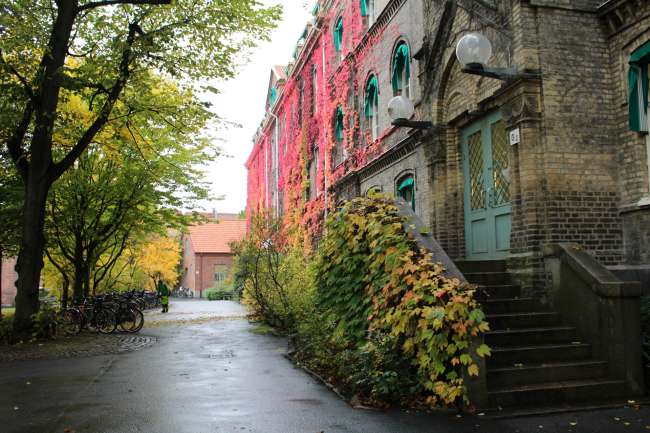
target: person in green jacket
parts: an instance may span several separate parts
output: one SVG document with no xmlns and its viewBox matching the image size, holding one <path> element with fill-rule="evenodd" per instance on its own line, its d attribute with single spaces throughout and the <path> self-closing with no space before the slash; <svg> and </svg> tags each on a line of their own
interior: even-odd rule
<svg viewBox="0 0 650 433">
<path fill-rule="evenodd" d="M 169 296 L 170 294 L 169 289 L 162 279 L 159 279 L 157 284 L 157 288 L 156 288 L 158 293 L 161 298 L 162 309 L 162 313 L 167 313 L 169 310 Z"/>
</svg>

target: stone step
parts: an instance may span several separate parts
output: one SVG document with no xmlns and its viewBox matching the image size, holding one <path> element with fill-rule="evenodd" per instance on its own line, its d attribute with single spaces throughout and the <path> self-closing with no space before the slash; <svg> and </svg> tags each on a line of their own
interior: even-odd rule
<svg viewBox="0 0 650 433">
<path fill-rule="evenodd" d="M 498 272 L 486 271 L 484 272 L 471 272 L 463 273 L 468 282 L 478 285 L 502 285 L 509 284 L 511 280 L 509 273 L 505 272 Z"/>
<path fill-rule="evenodd" d="M 488 272 L 506 272 L 506 261 L 502 260 L 479 260 L 475 261 L 471 260 L 459 260 L 454 262 L 458 268 L 463 274 L 467 273 Z"/>
<path fill-rule="evenodd" d="M 625 381 L 602 379 L 588 379 L 583 380 L 556 382 L 529 385 L 490 390 L 488 394 L 490 406 L 494 408 L 523 407 L 537 406 L 541 404 L 560 404 L 620 398 L 625 395 Z"/>
<path fill-rule="evenodd" d="M 559 361 L 564 362 L 578 360 L 586 360 L 592 357 L 592 348 L 590 344 L 580 342 L 576 341 L 577 342 L 532 345 L 524 346 L 500 347 L 492 347 L 492 356 L 487 359 L 488 368 L 492 368 L 540 363 L 545 363 Z"/>
<path fill-rule="evenodd" d="M 513 313 L 491 314 L 486 315 L 486 319 L 490 325 L 491 330 L 526 328 L 553 326 L 559 324 L 560 320 L 559 313 L 551 311 L 544 311 L 540 312 L 527 312 Z"/>
<path fill-rule="evenodd" d="M 494 299 L 512 298 L 519 297 L 521 292 L 520 288 L 518 286 L 507 284 L 502 285 L 491 285 L 487 286 L 483 285 L 478 287 L 477 296 L 480 301 Z"/>
<path fill-rule="evenodd" d="M 488 369 L 487 374 L 488 387 L 491 389 L 497 389 L 549 382 L 560 382 L 572 380 L 581 380 L 607 377 L 607 362 L 599 360 L 584 360 L 586 361 L 556 362 L 503 367 Z"/>
<path fill-rule="evenodd" d="M 485 342 L 490 346 L 500 347 L 519 346 L 534 344 L 555 343 L 568 343 L 577 340 L 575 327 L 563 326 L 550 326 L 548 327 L 522 328 L 514 329 L 499 329 L 488 331 L 485 335 Z"/>
<path fill-rule="evenodd" d="M 516 297 L 504 298 L 492 298 L 491 297 L 481 301 L 483 309 L 486 314 L 492 314 L 513 313 L 539 310 L 539 304 L 532 298 L 520 298 Z"/>
</svg>

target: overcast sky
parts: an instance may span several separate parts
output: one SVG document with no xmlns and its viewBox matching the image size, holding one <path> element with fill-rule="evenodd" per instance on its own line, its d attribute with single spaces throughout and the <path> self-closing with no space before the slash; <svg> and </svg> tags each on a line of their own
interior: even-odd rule
<svg viewBox="0 0 650 433">
<path fill-rule="evenodd" d="M 283 4 L 284 12 L 282 21 L 272 35 L 272 41 L 261 45 L 253 52 L 249 63 L 242 67 L 238 76 L 234 79 L 224 83 L 213 83 L 222 93 L 210 98 L 218 115 L 230 121 L 240 124 L 242 128 L 232 128 L 216 133 L 220 140 L 224 141 L 218 144 L 229 157 L 221 157 L 207 169 L 208 180 L 211 184 L 211 193 L 215 196 L 224 196 L 223 200 L 205 203 L 204 208 L 210 212 L 214 207 L 219 212 L 238 212 L 245 209 L 246 199 L 246 180 L 247 172 L 244 165 L 252 147 L 252 139 L 263 117 L 270 69 L 274 65 L 284 65 L 291 59 L 295 46 L 305 25 L 311 18 L 310 9 L 312 3 L 301 0 L 263 0 L 267 4 Z"/>
</svg>

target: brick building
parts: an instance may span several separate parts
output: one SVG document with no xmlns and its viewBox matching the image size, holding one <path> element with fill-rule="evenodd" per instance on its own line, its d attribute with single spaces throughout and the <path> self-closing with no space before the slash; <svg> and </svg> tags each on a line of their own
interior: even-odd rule
<svg viewBox="0 0 650 433">
<path fill-rule="evenodd" d="M 17 280 L 18 276 L 15 270 L 16 258 L 4 258 L 4 256 L 0 262 L 1 270 L 0 282 L 1 294 L 1 306 L 10 306 L 14 305 L 14 300 L 16 293 L 15 281 Z"/>
<path fill-rule="evenodd" d="M 626 280 L 642 282 L 641 289 L 650 294 L 650 145 L 648 106 L 650 50 L 650 3 L 642 0 L 323 0 L 316 3 L 313 21 L 307 25 L 296 48 L 294 63 L 272 71 L 267 99 L 267 114 L 260 127 L 248 163 L 248 213 L 271 207 L 279 214 L 294 212 L 295 220 L 316 235 L 324 215 L 340 200 L 378 190 L 405 198 L 441 246 L 472 282 L 491 285 L 501 296 L 485 306 L 512 317 L 492 319 L 500 335 L 488 337 L 496 341 L 540 343 L 527 352 L 506 346 L 519 360 L 534 352 L 537 360 L 549 360 L 518 382 L 542 381 L 543 387 L 498 389 L 519 372 L 490 371 L 504 381 L 481 379 L 492 389 L 490 404 L 508 405 L 522 398 L 549 398 L 549 402 L 582 392 L 614 396 L 639 393 L 638 284 L 619 281 L 610 271 Z M 459 64 L 455 47 L 465 35 L 480 33 L 491 42 L 492 55 L 486 65 Z M 387 102 L 399 94 L 411 100 L 416 110 L 413 120 L 430 121 L 430 128 L 397 127 L 388 119 Z M 589 343 L 583 348 L 573 347 L 557 326 L 565 323 Z M 557 254 L 571 257 L 573 269 L 581 267 L 583 274 L 566 283 L 569 265 L 556 266 Z M 566 385 L 547 384 L 549 367 L 566 381 Z M 591 370 L 594 360 L 589 356 L 609 362 L 609 372 Z M 578 363 L 553 365 L 581 349 Z M 561 254 L 550 246 L 568 243 L 578 246 Z M 592 289 L 610 284 L 621 288 L 617 293 Z M 563 352 L 558 359 L 546 345 L 550 340 Z M 517 329 L 509 320 L 527 322 L 528 328 Z M 589 382 L 570 382 L 590 371 Z M 580 300 L 581 310 L 571 307 Z"/>
<path fill-rule="evenodd" d="M 248 209 L 275 208 L 279 213 L 300 209 L 303 225 L 315 227 L 337 199 L 362 195 L 373 189 L 409 198 L 417 214 L 425 221 L 449 255 L 456 259 L 506 259 L 511 272 L 527 293 L 543 298 L 546 284 L 542 246 L 551 242 L 577 242 L 612 270 L 643 280 L 650 271 L 650 191 L 646 110 L 641 83 L 638 131 L 631 130 L 628 77 L 630 56 L 641 53 L 648 42 L 647 3 L 638 1 L 562 0 L 508 1 L 333 0 L 316 2 L 313 21 L 307 25 L 296 47 L 294 63 L 272 69 L 267 97 L 267 114 L 255 138 L 255 145 L 248 161 Z M 464 73 L 454 51 L 460 37 L 477 30 L 492 42 L 494 54 L 487 66 L 508 67 L 527 72 L 507 81 Z M 403 93 L 413 101 L 418 119 L 431 121 L 434 126 L 425 132 L 392 126 L 386 109 L 389 99 Z M 645 56 L 639 66 L 639 81 L 648 74 Z M 511 146 L 509 133 L 519 132 L 519 141 Z"/>
<path fill-rule="evenodd" d="M 236 215 L 220 214 L 218 219 L 214 219 L 204 224 L 189 227 L 188 232 L 182 236 L 182 246 L 183 250 L 181 286 L 188 288 L 193 292 L 194 297 L 203 298 L 203 292 L 208 289 L 222 287 L 229 274 L 233 261 L 233 254 L 230 248 L 230 242 L 243 240 L 246 230 L 246 221 Z"/>
</svg>

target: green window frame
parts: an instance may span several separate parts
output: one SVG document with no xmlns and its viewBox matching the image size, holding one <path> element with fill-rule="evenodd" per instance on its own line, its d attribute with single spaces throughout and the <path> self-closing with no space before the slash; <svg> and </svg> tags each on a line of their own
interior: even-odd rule
<svg viewBox="0 0 650 433">
<path fill-rule="evenodd" d="M 344 137 L 344 115 L 342 107 L 338 106 L 336 111 L 335 118 L 335 140 L 338 142 L 342 142 Z"/>
<path fill-rule="evenodd" d="M 629 60 L 628 83 L 628 98 L 629 120 L 629 126 L 632 131 L 643 132 L 648 131 L 648 102 L 649 82 L 650 48 L 650 41 L 648 41 L 632 53 Z"/>
<path fill-rule="evenodd" d="M 376 76 L 372 75 L 368 80 L 366 85 L 364 106 L 365 116 L 366 119 L 370 128 L 373 141 L 377 139 L 378 135 L 378 112 L 379 100 L 378 102 L 379 88 L 378 81 Z"/>
<path fill-rule="evenodd" d="M 335 25 L 333 33 L 334 41 L 334 45 L 336 52 L 340 52 L 342 48 L 343 36 L 344 29 L 343 22 L 343 17 L 339 17 Z"/>
<path fill-rule="evenodd" d="M 369 28 L 373 25 L 375 20 L 375 13 L 374 0 L 360 0 L 361 16 L 368 19 L 367 23 Z"/>
<path fill-rule="evenodd" d="M 410 202 L 412 210 L 415 211 L 415 183 L 413 175 L 410 174 L 403 177 L 398 184 L 397 191 L 398 189 L 398 195 L 408 203 Z"/>
<path fill-rule="evenodd" d="M 277 98 L 277 88 L 274 86 L 272 86 L 270 94 L 270 106 L 273 106 Z"/>
<path fill-rule="evenodd" d="M 405 94 L 403 95 L 410 98 L 410 51 L 408 45 L 402 41 L 397 46 L 394 53 L 392 63 L 392 83 L 393 91 L 395 96 Z"/>
</svg>

